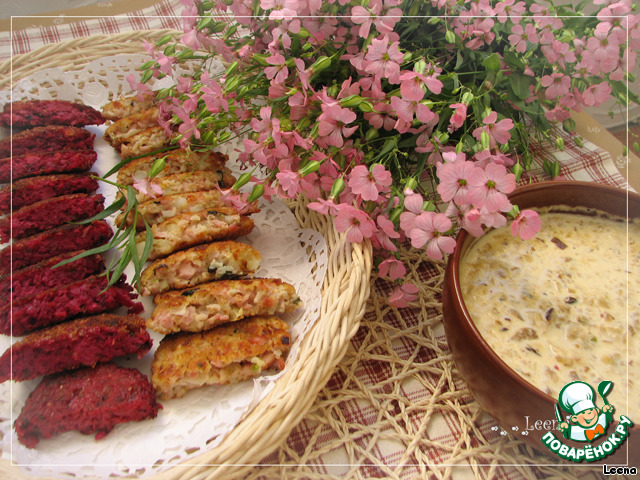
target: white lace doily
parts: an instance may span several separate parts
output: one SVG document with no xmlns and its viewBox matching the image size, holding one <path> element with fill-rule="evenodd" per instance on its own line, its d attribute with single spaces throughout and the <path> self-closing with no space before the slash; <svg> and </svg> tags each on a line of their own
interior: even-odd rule
<svg viewBox="0 0 640 480">
<path fill-rule="evenodd" d="M 184 398 L 162 401 L 163 408 L 155 419 L 119 425 L 104 438 L 98 441 L 91 436 L 70 432 L 40 442 L 35 449 L 28 449 L 19 443 L 12 426 L 28 395 L 41 379 L 18 383 L 8 382 L 0 385 L 0 428 L 2 457 L 35 475 L 62 478 L 105 478 L 129 476 L 142 477 L 154 474 L 190 459 L 218 445 L 240 420 L 276 386 L 281 373 L 232 386 L 210 387 L 191 391 Z M 323 237 L 315 231 L 300 228 L 295 217 L 282 201 L 262 202 L 260 213 L 253 216 L 256 227 L 250 235 L 239 240 L 251 244 L 260 251 L 264 261 L 254 276 L 280 278 L 294 285 L 304 304 L 303 308 L 285 317 L 291 328 L 292 346 L 287 361 L 288 366 L 297 361 L 300 341 L 319 317 L 322 285 L 327 266 L 327 248 Z M 139 55 L 111 56 L 89 63 L 83 70 L 65 73 L 58 69 L 43 70 L 14 86 L 13 98 L 9 92 L 0 92 L 0 103 L 25 98 L 82 100 L 85 104 L 98 108 L 115 97 L 130 90 L 125 77 L 148 58 Z M 102 176 L 121 159 L 102 138 L 105 127 L 87 127 L 95 133 L 98 158 L 93 170 Z M 153 353 L 162 336 L 151 331 L 155 346 L 142 360 L 134 359 L 117 362 L 123 365 L 137 368 L 148 376 Z M 100 190 L 109 206 L 115 196 L 115 188 L 102 182 Z M 144 316 L 149 316 L 153 308 L 151 297 L 141 297 L 145 308 Z M 8 337 L 0 336 L 0 348 L 2 352 L 12 343 Z"/>
</svg>

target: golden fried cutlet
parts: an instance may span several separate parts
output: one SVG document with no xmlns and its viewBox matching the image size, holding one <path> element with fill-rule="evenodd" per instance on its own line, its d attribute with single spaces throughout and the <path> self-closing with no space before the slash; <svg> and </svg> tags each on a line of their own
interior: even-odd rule
<svg viewBox="0 0 640 480">
<path fill-rule="evenodd" d="M 105 119 L 114 121 L 142 111 L 150 108 L 155 104 L 156 96 L 155 92 L 141 95 L 136 94 L 119 98 L 105 105 L 102 109 L 102 114 Z"/>
<path fill-rule="evenodd" d="M 165 166 L 154 179 L 154 181 L 162 177 L 177 173 L 188 173 L 202 170 L 216 172 L 225 170 L 225 164 L 227 160 L 227 156 L 217 152 L 189 152 L 182 149 L 178 149 L 162 154 L 158 154 L 146 156 L 132 161 L 122 166 L 118 172 L 117 179 L 117 183 L 124 185 L 132 185 L 136 180 L 147 176 L 155 161 L 158 158 L 164 157 Z"/>
<path fill-rule="evenodd" d="M 247 317 L 258 315 L 271 315 L 290 312 L 303 305 L 293 286 L 279 279 L 259 278 L 261 279 L 231 280 L 223 280 L 200 284 L 192 288 L 168 291 L 156 296 L 154 300 L 156 306 L 151 317 L 147 321 L 147 327 L 164 334 L 181 331 L 197 332 L 209 329 L 224 323 L 237 321 Z"/>
<path fill-rule="evenodd" d="M 158 107 L 154 107 L 136 113 L 117 120 L 105 130 L 104 139 L 114 148 L 119 149 L 120 145 L 129 137 L 139 133 L 148 128 L 158 126 Z"/>
<path fill-rule="evenodd" d="M 288 325 L 277 317 L 259 316 L 225 325 L 199 333 L 181 333 L 165 336 L 157 348 L 151 368 L 151 382 L 159 398 L 164 399 L 183 397 L 187 391 L 209 385 L 221 385 L 237 383 L 257 376 L 263 371 L 273 366 L 281 370 L 284 368 L 284 357 L 290 346 L 290 338 Z"/>
<path fill-rule="evenodd" d="M 208 210 L 192 213 L 182 213 L 170 218 L 163 222 L 151 226 L 153 238 L 153 245 L 147 260 L 153 260 L 167 256 L 172 253 L 201 244 L 219 240 L 234 239 L 250 233 L 254 226 L 254 222 L 249 217 L 240 215 L 236 210 L 228 207 L 220 207 L 214 210 Z M 136 243 L 139 254 L 143 251 L 147 232 L 141 232 L 136 235 Z"/>
<path fill-rule="evenodd" d="M 170 218 L 183 213 L 194 213 L 206 210 L 215 210 L 229 207 L 222 199 L 220 190 L 207 190 L 209 191 L 193 192 L 183 194 L 167 195 L 139 204 L 137 208 L 137 230 L 143 230 L 145 227 L 144 220 L 150 225 L 161 223 Z M 134 222 L 134 215 L 132 211 L 126 219 L 126 225 L 129 226 Z M 120 214 L 116 219 L 116 223 L 120 224 L 125 221 L 124 214 Z M 255 207 L 249 209 L 245 214 L 257 213 L 260 210 Z"/>
<path fill-rule="evenodd" d="M 260 264 L 262 258 L 259 252 L 249 245 L 233 241 L 219 241 L 194 247 L 183 251 L 177 252 L 163 259 L 156 260 L 143 271 L 141 277 L 142 295 L 156 295 L 170 290 L 183 289 L 207 282 L 237 277 L 249 274 L 255 271 Z"/>
</svg>

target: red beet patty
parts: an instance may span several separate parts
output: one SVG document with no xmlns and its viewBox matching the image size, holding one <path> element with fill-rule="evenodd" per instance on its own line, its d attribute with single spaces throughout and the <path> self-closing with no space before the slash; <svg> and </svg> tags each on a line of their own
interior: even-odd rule
<svg viewBox="0 0 640 480">
<path fill-rule="evenodd" d="M 93 368 L 86 368 L 45 377 L 29 396 L 20 414 L 14 424 L 19 441 L 28 448 L 33 448 L 42 440 L 67 431 L 78 431 L 84 434 L 95 434 L 96 440 L 102 438 L 118 424 L 131 421 L 138 421 L 156 417 L 161 405 L 157 403 L 154 391 L 147 377 L 135 369 L 120 367 L 111 363 L 102 363 Z"/>
<path fill-rule="evenodd" d="M 21 208 L 40 201 L 59 196 L 77 193 L 94 193 L 99 187 L 98 181 L 89 174 L 85 173 L 77 174 L 58 174 L 30 177 L 17 180 L 12 183 L 0 187 L 0 214 L 7 214 L 12 207 L 14 212 Z"/>
<path fill-rule="evenodd" d="M 96 221 L 86 225 L 65 225 L 13 242 L 11 246 L 0 250 L 0 275 L 5 275 L 11 271 L 21 269 L 27 266 L 38 263 L 54 256 L 77 250 L 86 250 L 106 244 L 112 237 L 113 231 L 106 221 Z"/>
<path fill-rule="evenodd" d="M 26 237 L 68 223 L 88 219 L 101 212 L 104 208 L 104 197 L 99 194 L 90 195 L 84 194 L 71 194 L 42 201 L 14 212 L 10 215 L 0 219 L 0 241 L 7 242 L 12 238 L 17 239 Z"/>
<path fill-rule="evenodd" d="M 123 275 L 116 284 L 107 288 L 108 280 L 105 275 L 95 275 L 75 282 L 50 289 L 32 296 L 23 297 L 15 301 L 10 305 L 4 305 L 0 307 L 0 333 L 7 335 L 22 336 L 32 331 L 68 320 L 83 315 L 89 315 L 106 312 L 121 306 L 127 307 L 130 313 L 140 313 L 143 308 L 141 303 L 133 301 L 137 296 L 133 291 L 133 287 L 126 283 Z"/>
<path fill-rule="evenodd" d="M 24 100 L 6 104 L 0 116 L 0 125 L 4 126 L 25 127 L 31 127 L 51 125 L 69 125 L 74 126 L 97 125 L 103 124 L 105 120 L 100 112 L 89 106 L 74 102 L 62 100 Z"/>
<path fill-rule="evenodd" d="M 74 320 L 32 333 L 10 347 L 0 358 L 0 383 L 10 379 L 14 381 L 25 381 L 41 376 L 78 368 L 84 366 L 92 366 L 125 355 L 136 355 L 139 359 L 151 349 L 152 341 L 145 327 L 145 320 L 137 315 L 122 316 L 111 314 L 103 314 Z"/>
<path fill-rule="evenodd" d="M 8 301 L 10 295 L 13 300 L 26 296 L 33 295 L 57 286 L 70 283 L 104 271 L 105 267 L 105 261 L 99 254 L 95 254 L 80 258 L 64 265 L 54 268 L 53 267 L 62 261 L 82 253 L 82 251 L 75 251 L 56 256 L 44 261 L 13 272 L 0 278 L 0 299 Z"/>
<path fill-rule="evenodd" d="M 58 173 L 85 172 L 91 168 L 97 159 L 97 153 L 93 150 L 86 149 L 82 150 L 61 150 L 54 152 L 45 152 L 39 151 L 0 159 L 0 182 L 6 182 L 37 175 L 46 175 Z"/>
<path fill-rule="evenodd" d="M 72 149 L 77 150 L 88 149 L 92 149 L 94 144 L 95 134 L 83 128 L 71 126 L 63 126 L 52 125 L 43 127 L 37 127 L 17 133 L 0 141 L 0 158 L 20 155 L 36 151 L 55 151 L 63 149 Z"/>
</svg>

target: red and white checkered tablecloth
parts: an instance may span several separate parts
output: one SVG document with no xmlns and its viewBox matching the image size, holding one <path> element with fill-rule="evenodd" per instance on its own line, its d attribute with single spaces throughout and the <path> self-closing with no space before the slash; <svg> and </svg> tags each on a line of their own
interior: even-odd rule
<svg viewBox="0 0 640 480">
<path fill-rule="evenodd" d="M 12 56 L 26 53 L 44 45 L 95 35 L 108 35 L 133 30 L 172 29 L 182 29 L 181 12 L 183 8 L 179 0 L 163 0 L 153 6 L 121 15 L 111 16 L 101 15 L 100 4 L 96 6 L 95 16 L 79 17 L 77 21 L 66 23 L 74 17 L 65 17 L 65 23 L 51 26 L 38 25 L 38 17 L 33 17 L 33 26 L 25 29 L 0 32 L 0 61 L 6 60 Z"/>
<path fill-rule="evenodd" d="M 452 378 L 441 373 L 454 370 L 442 325 L 440 306 L 436 301 L 399 312 L 383 304 L 393 286 L 382 280 L 375 279 L 369 308 L 349 350 L 306 417 L 293 428 L 284 445 L 260 462 L 261 466 L 254 474 L 260 478 L 277 478 L 285 470 L 295 478 L 327 478 L 330 474 L 352 478 L 425 478 L 430 465 L 454 463 L 470 467 L 464 448 L 505 448 L 505 443 L 494 420 L 471 407 L 474 401 L 461 378 L 454 373 Z M 121 33 L 128 30 L 181 28 L 181 0 L 165 0 L 152 7 L 120 16 L 83 18 L 76 22 L 0 33 L 0 61 L 28 52 L 43 45 L 92 35 Z M 542 144 L 530 145 L 536 166 L 531 172 L 533 182 L 545 179 L 541 165 L 544 158 L 557 158 L 562 164 L 560 175 L 566 179 L 599 182 L 628 189 L 627 183 L 606 151 L 588 142 L 579 148 L 567 135 L 562 153 Z M 497 463 L 493 458 L 485 469 L 475 459 L 471 478 L 531 479 L 522 468 Z M 424 287 L 436 291 L 442 287 L 433 281 L 443 272 L 441 266 L 419 259 L 411 271 Z M 452 467 L 437 474 L 434 478 L 452 478 Z M 463 429 L 469 445 L 460 445 Z M 461 412 L 470 414 L 467 422 L 460 419 Z"/>
</svg>

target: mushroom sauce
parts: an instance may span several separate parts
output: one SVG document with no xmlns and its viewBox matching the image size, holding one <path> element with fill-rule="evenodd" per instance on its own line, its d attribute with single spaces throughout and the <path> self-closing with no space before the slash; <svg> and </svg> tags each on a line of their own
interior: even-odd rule
<svg viewBox="0 0 640 480">
<path fill-rule="evenodd" d="M 490 231 L 475 241 L 460 264 L 460 281 L 465 305 L 482 336 L 500 358 L 534 386 L 556 398 L 564 384 L 580 379 L 596 387 L 600 381 L 609 380 L 615 384 L 607 399 L 620 414 L 640 415 L 640 381 L 637 377 L 640 363 L 640 239 L 640 223 L 591 210 L 580 212 L 554 210 L 539 210 L 542 221 L 541 231 L 528 242 L 512 236 L 509 226 Z"/>
</svg>

